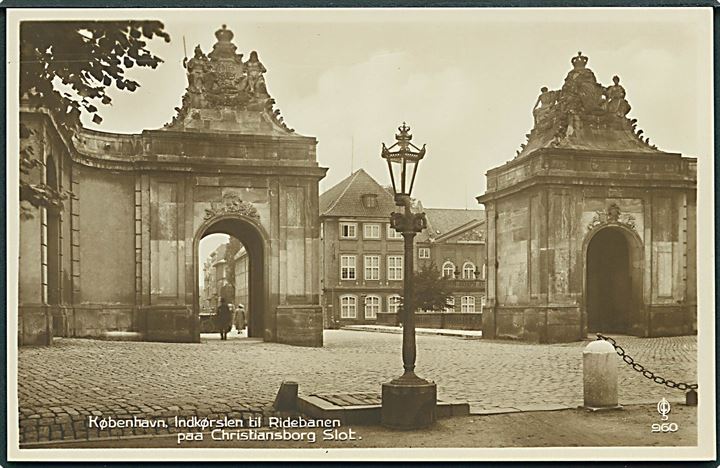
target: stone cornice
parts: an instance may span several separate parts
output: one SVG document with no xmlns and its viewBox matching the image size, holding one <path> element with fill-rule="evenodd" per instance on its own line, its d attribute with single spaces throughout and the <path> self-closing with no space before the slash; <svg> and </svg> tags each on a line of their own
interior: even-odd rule
<svg viewBox="0 0 720 468">
<path fill-rule="evenodd" d="M 318 177 L 323 178 L 328 169 L 314 165 L 302 163 L 294 164 L 283 161 L 247 160 L 240 161 L 214 160 L 203 160 L 199 161 L 173 157 L 166 159 L 151 160 L 144 158 L 134 158 L 130 160 L 115 160 L 94 158 L 94 157 L 76 153 L 72 158 L 74 162 L 89 167 L 119 171 L 158 172 L 176 172 L 198 174 L 216 174 L 221 170 L 223 175 L 265 175 Z"/>
<path fill-rule="evenodd" d="M 696 180 L 672 179 L 624 179 L 620 182 L 612 178 L 605 178 L 601 179 L 588 177 L 580 179 L 573 177 L 536 176 L 513 185 L 497 191 L 488 192 L 475 198 L 481 204 L 498 200 L 508 196 L 531 188 L 552 186 L 563 187 L 574 187 L 579 186 L 591 188 L 640 189 L 687 190 L 696 190 Z"/>
<path fill-rule="evenodd" d="M 281 136 L 224 134 L 193 132 L 177 132 L 165 130 L 153 130 L 145 131 L 141 134 L 123 134 L 84 129 L 80 129 L 76 135 L 70 136 L 60 130 L 52 115 L 44 109 L 21 108 L 21 114 L 40 115 L 48 121 L 65 146 L 74 162 L 89 167 L 118 171 L 134 171 L 149 172 L 154 171 L 192 173 L 216 173 L 220 170 L 227 175 L 263 175 L 296 176 L 318 178 L 323 178 L 328 168 L 319 167 L 314 157 L 314 153 L 317 140 L 313 137 L 295 135 Z M 201 141 L 208 144 L 213 143 L 208 147 L 236 146 L 241 143 L 251 143 L 253 148 L 276 148 L 293 151 L 303 157 L 293 159 L 275 158 L 259 159 L 232 157 L 212 157 L 149 153 L 146 149 L 146 144 L 162 140 L 177 141 L 181 139 L 188 141 Z"/>
<path fill-rule="evenodd" d="M 542 148 L 534 151 L 530 156 L 513 159 L 499 166 L 489 169 L 485 174 L 489 176 L 515 167 L 529 164 L 535 161 L 539 158 L 571 158 L 575 159 L 582 158 L 603 158 L 627 160 L 633 160 L 647 162 L 663 161 L 666 158 L 689 160 L 694 160 L 696 158 L 684 157 L 679 153 L 658 152 L 653 154 L 628 152 L 624 151 L 606 151 L 558 148 Z"/>
<path fill-rule="evenodd" d="M 478 202 L 499 198 L 536 184 L 591 185 L 653 188 L 651 187 L 683 188 L 695 188 L 697 159 L 684 157 L 677 153 L 641 154 L 630 154 L 623 152 L 607 152 L 553 149 L 539 150 L 531 157 L 517 159 L 486 172 L 487 189 L 485 194 L 477 197 Z"/>
</svg>

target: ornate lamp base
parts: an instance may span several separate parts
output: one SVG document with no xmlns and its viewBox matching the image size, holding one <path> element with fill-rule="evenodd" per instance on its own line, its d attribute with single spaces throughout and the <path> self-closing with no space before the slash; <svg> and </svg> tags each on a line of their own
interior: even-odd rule
<svg viewBox="0 0 720 468">
<path fill-rule="evenodd" d="M 382 395 L 381 424 L 389 428 L 405 430 L 418 429 L 430 426 L 436 420 L 437 389 L 436 384 L 418 377 L 413 372 L 406 372 L 403 376 L 388 383 L 382 384 Z"/>
</svg>

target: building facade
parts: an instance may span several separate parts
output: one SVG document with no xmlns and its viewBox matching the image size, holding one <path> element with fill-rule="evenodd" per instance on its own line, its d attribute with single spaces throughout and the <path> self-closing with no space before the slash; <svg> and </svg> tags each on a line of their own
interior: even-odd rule
<svg viewBox="0 0 720 468">
<path fill-rule="evenodd" d="M 451 305 L 445 311 L 418 311 L 416 322 L 418 326 L 432 328 L 481 329 L 483 308 L 485 301 L 486 257 L 485 232 L 485 216 L 483 210 L 443 209 L 428 208 L 423 210 L 426 215 L 428 227 L 416 237 L 416 269 L 432 265 L 437 268 L 443 279 L 448 282 L 448 289 L 451 293 Z"/>
<path fill-rule="evenodd" d="M 50 114 L 22 100 L 20 114 L 21 129 L 28 130 L 20 145 L 32 145 L 33 154 L 44 164 L 26 174 L 30 183 L 45 184 L 70 194 L 60 210 L 35 209 L 31 217 L 20 220 L 18 336 L 20 344 L 51 344 L 53 336 L 94 337 L 113 330 L 137 331 L 147 340 L 174 341 L 199 341 L 200 296 L 198 245 L 203 236 L 221 232 L 237 238 L 246 248 L 250 259 L 249 294 L 252 298 L 252 310 L 248 311 L 249 335 L 284 343 L 313 346 L 322 346 L 322 318 L 319 300 L 320 225 L 318 218 L 318 182 L 326 172 L 316 164 L 316 138 L 298 135 L 284 124 L 266 88 L 263 66 L 255 51 L 244 61 L 232 41 L 233 33 L 224 26 L 216 32 L 217 42 L 207 56 L 198 46 L 187 65 L 188 88 L 175 119 L 163 128 L 130 135 L 93 131 L 81 128 L 69 133 L 58 126 Z"/>
<path fill-rule="evenodd" d="M 207 259 L 203 263 L 203 286 L 200 293 L 201 312 L 206 313 L 214 313 L 219 305 L 219 298 L 223 297 L 228 303 L 245 307 L 249 305 L 248 276 L 249 258 L 246 250 L 242 245 L 236 250 L 230 250 L 231 242 L 220 245 L 208 255 Z"/>
<path fill-rule="evenodd" d="M 249 283 L 249 258 L 247 250 L 243 247 L 235 254 L 233 267 L 234 277 L 234 292 L 235 296 L 233 302 L 236 306 L 241 305 L 247 310 L 250 306 L 250 298 L 248 285 Z"/>
<path fill-rule="evenodd" d="M 488 236 L 488 299 L 483 318 L 483 336 L 491 338 L 509 338 L 540 342 L 578 341 L 593 332 L 630 334 L 640 336 L 659 336 L 695 333 L 696 329 L 696 159 L 658 150 L 627 115 L 631 108 L 617 76 L 609 87 L 601 86 L 587 65 L 588 58 L 578 53 L 560 91 L 543 90 L 534 111 L 535 125 L 515 159 L 487 172 L 487 192 L 477 199 L 486 207 Z"/>
<path fill-rule="evenodd" d="M 392 195 L 361 168 L 320 196 L 321 230 L 321 278 L 322 302 L 326 327 L 335 328 L 345 324 L 376 323 L 379 312 L 396 311 L 402 287 L 404 274 L 403 237 L 390 227 L 389 214 L 396 209 Z"/>
<path fill-rule="evenodd" d="M 352 324 L 397 324 L 397 313 L 403 288 L 404 248 L 403 237 L 389 226 L 390 213 L 397 211 L 392 194 L 361 169 L 320 195 L 322 269 L 321 278 L 322 302 L 326 327 L 334 328 Z M 484 283 L 482 279 L 485 251 L 483 236 L 484 219 L 482 210 L 455 210 L 427 209 L 429 229 L 415 237 L 416 268 L 431 264 L 453 265 L 452 274 L 447 278 L 456 306 L 441 313 L 417 311 L 418 324 L 473 327 L 479 328 L 483 301 Z M 455 312 L 467 314 L 463 319 L 454 318 Z M 417 202 L 417 209 L 422 211 L 422 206 Z"/>
</svg>

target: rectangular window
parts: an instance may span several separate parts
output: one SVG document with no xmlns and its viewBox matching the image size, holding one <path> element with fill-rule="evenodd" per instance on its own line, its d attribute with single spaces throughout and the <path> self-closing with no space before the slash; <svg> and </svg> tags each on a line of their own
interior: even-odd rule
<svg viewBox="0 0 720 468">
<path fill-rule="evenodd" d="M 392 228 L 390 224 L 387 224 L 387 239 L 403 239 L 403 238 L 402 234 L 398 232 L 393 228 Z"/>
<path fill-rule="evenodd" d="M 353 239 L 357 237 L 357 223 L 340 223 L 340 237 L 343 238 L 353 238 Z"/>
<path fill-rule="evenodd" d="M 388 273 L 387 280 L 403 280 L 403 256 L 388 256 L 387 259 Z"/>
<path fill-rule="evenodd" d="M 380 296 L 367 296 L 365 300 L 365 319 L 376 319 L 377 315 L 380 310 Z"/>
<path fill-rule="evenodd" d="M 349 319 L 356 318 L 357 314 L 357 298 L 354 296 L 343 296 L 340 298 L 341 304 L 341 318 Z"/>
<path fill-rule="evenodd" d="M 446 304 L 447 304 L 444 310 L 447 313 L 453 313 L 455 310 L 455 299 L 452 295 L 447 298 Z"/>
<path fill-rule="evenodd" d="M 423 259 L 429 259 L 430 257 L 430 248 L 420 247 L 418 250 L 418 258 Z"/>
<path fill-rule="evenodd" d="M 399 311 L 401 301 L 401 297 L 398 295 L 390 295 L 392 296 L 388 296 L 388 312 L 397 314 Z"/>
<path fill-rule="evenodd" d="M 364 229 L 363 235 L 364 239 L 380 239 L 380 224 L 367 224 L 367 223 L 363 225 L 363 231 Z"/>
<path fill-rule="evenodd" d="M 364 258 L 364 280 L 379 280 L 380 262 L 380 257 L 377 255 L 365 255 Z"/>
<path fill-rule="evenodd" d="M 474 313 L 475 311 L 475 297 L 473 296 L 463 296 L 461 300 L 461 312 L 464 313 Z"/>
<path fill-rule="evenodd" d="M 341 280 L 356 280 L 356 255 L 341 255 L 341 270 L 340 272 L 341 276 Z"/>
</svg>

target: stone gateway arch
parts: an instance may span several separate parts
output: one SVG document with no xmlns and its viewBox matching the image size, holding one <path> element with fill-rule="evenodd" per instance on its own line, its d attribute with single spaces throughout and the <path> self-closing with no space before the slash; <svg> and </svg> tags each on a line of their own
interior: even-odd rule
<svg viewBox="0 0 720 468">
<path fill-rule="evenodd" d="M 618 76 L 609 87 L 601 85 L 587 65 L 589 58 L 578 53 L 560 91 L 543 87 L 533 112 L 535 125 L 514 159 L 487 172 L 487 191 L 477 200 L 485 206 L 487 215 L 488 301 L 483 313 L 483 337 L 506 338 L 545 343 L 579 340 L 594 332 L 629 334 L 639 336 L 660 336 L 692 334 L 697 330 L 696 222 L 697 218 L 696 159 L 658 150 L 627 115 L 632 110 Z"/>
<path fill-rule="evenodd" d="M 41 209 L 20 223 L 19 306 L 19 344 L 50 344 L 53 336 L 98 337 L 109 331 L 134 331 L 147 340 L 195 342 L 199 340 L 198 244 L 203 237 L 217 232 L 232 235 L 242 242 L 249 254 L 249 334 L 268 341 L 309 346 L 322 346 L 322 320 L 319 302 L 319 250 L 318 183 L 327 171 L 316 163 L 316 138 L 298 135 L 285 124 L 267 90 L 264 75 L 266 70 L 255 51 L 245 60 L 232 42 L 233 33 L 223 25 L 216 33 L 217 42 L 207 56 L 198 46 L 186 64 L 188 87 L 174 119 L 163 128 L 130 135 L 80 129 L 71 134 L 60 129 L 49 113 L 21 102 L 20 123 L 34 132 L 28 143 L 45 165 L 28 175 L 34 183 L 51 183 L 69 195 L 58 212 Z"/>
</svg>

